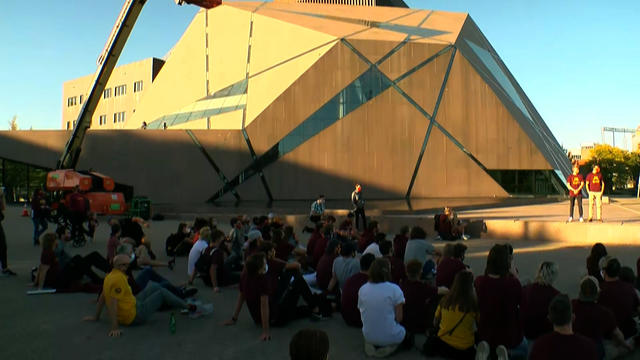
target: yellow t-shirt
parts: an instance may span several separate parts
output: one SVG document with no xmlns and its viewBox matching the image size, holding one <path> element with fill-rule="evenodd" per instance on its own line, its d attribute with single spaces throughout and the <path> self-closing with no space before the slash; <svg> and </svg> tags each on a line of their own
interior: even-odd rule
<svg viewBox="0 0 640 360">
<path fill-rule="evenodd" d="M 113 298 L 117 299 L 117 318 L 119 324 L 126 325 L 130 324 L 134 321 L 136 314 L 136 298 L 133 296 L 132 291 L 127 281 L 127 277 L 124 273 L 117 269 L 114 269 L 104 278 L 103 291 L 107 306 L 110 306 L 111 300 Z"/>
<path fill-rule="evenodd" d="M 435 316 L 440 319 L 440 327 L 438 331 L 438 335 L 442 341 L 455 348 L 461 350 L 467 349 L 474 345 L 475 339 L 476 322 L 478 318 L 478 313 L 467 313 L 464 319 L 455 329 L 451 335 L 447 335 L 458 323 L 464 314 L 464 313 L 457 310 L 449 309 L 442 309 L 438 305 Z"/>
</svg>

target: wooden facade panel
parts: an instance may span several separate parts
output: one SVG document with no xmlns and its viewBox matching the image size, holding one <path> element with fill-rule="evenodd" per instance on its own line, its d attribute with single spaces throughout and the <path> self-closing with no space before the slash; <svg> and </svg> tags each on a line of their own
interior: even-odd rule
<svg viewBox="0 0 640 360">
<path fill-rule="evenodd" d="M 258 155 L 262 154 L 333 97 L 367 69 L 367 65 L 361 60 L 349 49 L 341 43 L 337 43 L 331 49 L 275 100 L 250 124 L 246 128 L 255 150 Z"/>
<path fill-rule="evenodd" d="M 455 58 L 448 82 L 446 92 L 436 119 L 486 167 L 490 169 L 550 169 L 551 167 L 534 144 L 491 89 L 482 79 L 464 57 L 459 52 Z"/>
<path fill-rule="evenodd" d="M 418 43 L 413 41 L 407 43 L 399 50 L 382 63 L 378 68 L 393 81 L 400 76 L 413 68 L 439 51 L 446 47 L 446 45 L 434 44 Z"/>
<path fill-rule="evenodd" d="M 402 40 L 404 36 L 400 36 L 396 41 L 369 40 L 358 38 L 360 37 L 354 37 L 347 39 L 363 56 L 373 63 L 375 63 L 384 56 L 394 49 Z"/>
<path fill-rule="evenodd" d="M 438 129 L 433 127 L 420 169 L 417 176 L 411 196 L 413 198 L 438 197 L 490 197 L 494 196 L 503 197 L 508 196 L 504 189 L 452 142 Z"/>
<path fill-rule="evenodd" d="M 397 84 L 402 89 L 426 111 L 429 115 L 433 114 L 438 95 L 442 87 L 445 75 L 451 56 L 451 51 L 439 56 L 429 63 L 402 81 Z"/>
<path fill-rule="evenodd" d="M 352 192 L 354 182 L 360 182 L 365 189 L 367 198 L 387 199 L 403 197 L 406 192 L 420 149 L 428 121 L 394 89 L 387 90 L 309 140 L 265 170 L 276 199 L 308 199 L 310 194 L 323 193 L 330 198 L 343 198 Z"/>
</svg>

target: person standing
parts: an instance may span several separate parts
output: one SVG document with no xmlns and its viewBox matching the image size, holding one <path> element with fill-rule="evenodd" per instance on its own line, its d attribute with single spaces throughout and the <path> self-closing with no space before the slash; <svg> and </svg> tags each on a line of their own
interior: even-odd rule
<svg viewBox="0 0 640 360">
<path fill-rule="evenodd" d="M 573 172 L 567 179 L 567 186 L 569 190 L 570 202 L 570 212 L 568 222 L 572 222 L 573 220 L 574 206 L 577 201 L 579 214 L 580 216 L 579 221 L 583 223 L 582 190 L 584 186 L 584 180 L 583 176 L 579 172 L 579 168 L 577 165 L 573 167 Z M 591 214 L 591 208 L 590 211 Z"/>
<path fill-rule="evenodd" d="M 365 207 L 365 201 L 362 194 L 362 188 L 360 184 L 356 184 L 355 189 L 351 195 L 351 201 L 354 207 L 353 211 L 354 213 L 356 224 L 356 229 L 359 229 L 360 218 L 362 220 L 363 228 L 364 230 L 366 227 L 366 219 L 364 205 Z"/>
<path fill-rule="evenodd" d="M 39 239 L 42 234 L 48 229 L 48 224 L 46 218 L 48 208 L 46 202 L 43 190 L 39 188 L 33 195 L 31 203 L 32 214 L 32 218 L 34 229 L 33 242 L 34 246 L 38 246 L 40 244 Z"/>
<path fill-rule="evenodd" d="M 2 268 L 2 274 L 8 276 L 14 276 L 17 274 L 10 269 L 9 269 L 7 261 L 7 247 L 6 236 L 4 230 L 2 226 L 1 221 L 4 220 L 5 202 L 4 187 L 0 187 L 0 260 Z"/>
<path fill-rule="evenodd" d="M 310 216 L 310 220 L 314 223 L 317 223 L 321 218 L 324 213 L 325 209 L 325 196 L 323 195 L 319 195 L 316 201 L 313 202 L 311 206 Z"/>
<path fill-rule="evenodd" d="M 589 214 L 588 221 L 591 222 L 593 218 L 593 206 L 595 201 L 596 211 L 597 221 L 602 221 L 601 215 L 602 209 L 602 195 L 604 190 L 605 184 L 600 169 L 598 165 L 593 165 L 593 171 L 586 177 L 586 183 L 587 191 L 589 195 Z"/>
</svg>

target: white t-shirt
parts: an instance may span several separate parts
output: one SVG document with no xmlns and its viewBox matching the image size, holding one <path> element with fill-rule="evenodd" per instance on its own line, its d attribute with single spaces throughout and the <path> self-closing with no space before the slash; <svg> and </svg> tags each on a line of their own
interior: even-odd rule
<svg viewBox="0 0 640 360">
<path fill-rule="evenodd" d="M 375 243 L 372 243 L 364 250 L 363 255 L 366 254 L 370 253 L 374 255 L 376 258 L 380 258 L 383 256 L 382 255 L 379 249 L 379 244 Z"/>
<path fill-rule="evenodd" d="M 403 326 L 398 323 L 395 318 L 395 306 L 406 302 L 402 291 L 398 285 L 389 282 L 379 283 L 374 283 L 368 282 L 359 289 L 358 296 L 358 308 L 360 312 L 363 325 L 362 329 L 365 340 L 373 345 L 382 346 L 387 346 L 401 343 L 404 339 L 406 332 Z"/>
<path fill-rule="evenodd" d="M 188 261 L 188 275 L 191 276 L 195 270 L 195 266 L 197 261 L 201 255 L 202 251 L 208 247 L 208 241 L 198 239 L 189 252 Z"/>
</svg>

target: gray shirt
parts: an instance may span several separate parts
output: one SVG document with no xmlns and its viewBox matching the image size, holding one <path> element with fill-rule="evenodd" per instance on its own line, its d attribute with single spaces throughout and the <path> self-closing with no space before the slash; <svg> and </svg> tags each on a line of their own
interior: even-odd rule
<svg viewBox="0 0 640 360">
<path fill-rule="evenodd" d="M 360 267 L 359 260 L 355 258 L 351 257 L 346 258 L 341 256 L 334 260 L 333 265 L 333 271 L 336 275 L 341 291 L 347 279 L 360 271 Z"/>
<path fill-rule="evenodd" d="M 433 254 L 435 250 L 434 246 L 425 239 L 409 239 L 406 246 L 405 251 L 404 263 L 407 264 L 411 260 L 415 259 L 419 261 L 424 264 L 427 259 L 427 256 Z"/>
</svg>

